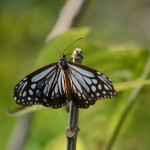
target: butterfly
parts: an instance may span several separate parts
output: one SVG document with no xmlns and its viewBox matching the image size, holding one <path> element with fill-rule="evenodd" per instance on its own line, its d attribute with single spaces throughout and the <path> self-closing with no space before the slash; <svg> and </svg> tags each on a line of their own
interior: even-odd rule
<svg viewBox="0 0 150 150">
<path fill-rule="evenodd" d="M 40 104 L 47 107 L 58 108 L 59 108 L 66 104 L 66 102 L 71 101 L 79 108 L 87 108 L 91 105 L 95 104 L 96 100 L 104 98 L 110 98 L 114 97 L 118 94 L 117 93 L 114 88 L 112 82 L 106 75 L 86 66 L 71 62 L 66 61 L 66 55 L 62 54 L 59 61 L 48 65 L 41 68 L 28 75 L 19 82 L 16 86 L 14 90 L 14 98 L 17 104 L 25 106 Z"/>
</svg>

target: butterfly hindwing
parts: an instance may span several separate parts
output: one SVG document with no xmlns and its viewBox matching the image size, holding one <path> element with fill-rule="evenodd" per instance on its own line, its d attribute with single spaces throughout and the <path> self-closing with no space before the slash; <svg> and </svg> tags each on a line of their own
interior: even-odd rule
<svg viewBox="0 0 150 150">
<path fill-rule="evenodd" d="M 52 106 L 50 107 L 57 108 L 62 107 L 66 102 L 66 96 L 64 86 L 64 76 L 60 69 L 58 67 L 58 63 L 55 63 L 48 65 L 37 70 L 27 76 L 18 83 L 15 88 L 14 93 L 14 97 L 16 101 L 16 103 L 22 105 L 26 106 L 30 105 L 41 104 L 47 107 Z"/>
<path fill-rule="evenodd" d="M 117 95 L 116 91 L 115 91 L 111 81 L 108 77 L 101 73 L 95 70 L 85 66 L 70 62 L 68 63 L 67 63 L 69 67 L 69 72 L 70 80 L 72 88 L 72 99 L 76 105 L 80 108 L 87 108 L 95 103 L 97 99 L 106 98 L 111 98 Z"/>
</svg>

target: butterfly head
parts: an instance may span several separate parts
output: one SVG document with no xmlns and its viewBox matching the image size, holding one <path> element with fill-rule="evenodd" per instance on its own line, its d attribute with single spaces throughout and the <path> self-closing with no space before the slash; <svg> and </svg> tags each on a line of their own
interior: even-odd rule
<svg viewBox="0 0 150 150">
<path fill-rule="evenodd" d="M 60 59 L 58 63 L 60 69 L 66 70 L 67 69 L 66 56 L 67 55 L 62 54 L 60 57 Z"/>
<path fill-rule="evenodd" d="M 61 54 L 60 59 L 61 60 L 66 60 L 66 55 L 65 54 Z"/>
</svg>

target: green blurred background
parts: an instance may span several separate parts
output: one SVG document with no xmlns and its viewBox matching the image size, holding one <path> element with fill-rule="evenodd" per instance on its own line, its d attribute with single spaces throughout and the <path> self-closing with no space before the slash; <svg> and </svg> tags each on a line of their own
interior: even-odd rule
<svg viewBox="0 0 150 150">
<path fill-rule="evenodd" d="M 69 49 L 67 53 L 71 53 L 75 47 L 82 47 L 84 57 L 83 64 L 89 66 L 107 74 L 114 81 L 116 88 L 118 83 L 133 81 L 140 77 L 142 73 L 148 58 L 148 52 L 145 50 L 149 49 L 150 37 L 150 0 L 122 0 L 124 1 L 115 0 L 111 1 L 107 0 L 95 0 L 86 2 L 79 15 L 75 20 L 73 24 L 74 28 L 64 34 L 57 37 L 49 43 L 45 44 L 45 40 L 47 35 L 55 24 L 61 9 L 65 5 L 66 0 L 18 0 L 8 1 L 1 0 L 0 3 L 0 88 L 0 149 L 11 149 L 12 139 L 15 139 L 15 134 L 22 134 L 19 129 L 18 122 L 25 116 L 13 117 L 6 116 L 6 110 L 18 108 L 13 99 L 13 88 L 18 81 L 36 68 L 59 60 L 59 52 L 51 45 L 53 44 L 57 49 L 61 50 L 80 37 L 85 38 Z M 80 129 L 77 149 L 82 150 L 96 150 L 103 149 L 113 134 L 122 113 L 126 110 L 130 97 L 135 89 L 130 89 L 121 91 L 118 86 L 118 98 L 110 100 L 98 101 L 95 105 L 86 110 L 80 110 L 80 114 L 79 125 Z M 22 146 L 22 150 L 64 150 L 66 145 L 65 132 L 68 121 L 68 115 L 65 108 L 55 109 L 48 108 L 34 112 L 32 115 L 27 136 Z M 148 150 L 150 147 L 150 112 L 149 108 L 150 104 L 149 98 L 150 94 L 149 90 L 150 86 L 146 84 L 138 93 L 135 102 L 127 116 L 119 133 L 112 150 Z"/>
</svg>

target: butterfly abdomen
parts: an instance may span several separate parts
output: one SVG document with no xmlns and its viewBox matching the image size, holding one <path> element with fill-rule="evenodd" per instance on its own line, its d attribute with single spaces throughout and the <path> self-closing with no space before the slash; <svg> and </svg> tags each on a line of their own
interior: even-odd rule
<svg viewBox="0 0 150 150">
<path fill-rule="evenodd" d="M 73 100 L 72 99 L 72 95 L 70 94 L 72 94 L 70 81 L 68 75 L 68 74 L 69 73 L 65 72 L 65 76 L 64 81 L 65 89 L 68 102 L 69 101 Z"/>
</svg>

